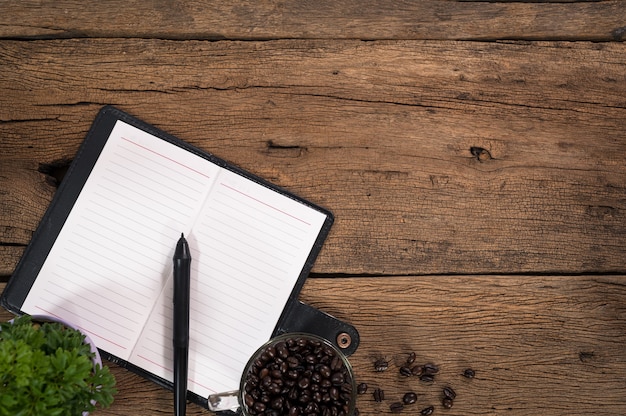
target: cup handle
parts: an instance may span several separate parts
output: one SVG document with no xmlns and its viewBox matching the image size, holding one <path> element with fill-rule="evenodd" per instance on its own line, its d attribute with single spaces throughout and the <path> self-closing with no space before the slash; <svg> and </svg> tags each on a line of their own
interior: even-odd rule
<svg viewBox="0 0 626 416">
<path fill-rule="evenodd" d="M 226 392 L 213 394 L 208 396 L 208 409 L 213 412 L 228 411 L 236 412 L 240 407 L 239 399 L 238 398 L 239 394 L 239 390 L 235 390 Z"/>
</svg>

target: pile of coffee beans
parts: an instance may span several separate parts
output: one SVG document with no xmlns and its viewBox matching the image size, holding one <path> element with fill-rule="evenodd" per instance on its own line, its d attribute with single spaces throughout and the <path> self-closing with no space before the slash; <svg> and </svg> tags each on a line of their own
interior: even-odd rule
<svg viewBox="0 0 626 416">
<path fill-rule="evenodd" d="M 341 356 L 333 348 L 321 341 L 314 338 L 296 336 L 285 338 L 267 346 L 253 362 L 244 379 L 243 391 L 244 407 L 248 414 L 255 416 L 298 416 L 302 415 L 323 416 L 348 416 L 354 401 L 352 375 Z"/>
<path fill-rule="evenodd" d="M 416 364 L 416 353 L 410 352 L 404 363 L 399 368 L 399 373 L 402 378 L 417 377 L 421 381 L 429 385 L 433 383 L 437 374 L 439 373 L 439 367 L 432 363 Z M 389 406 L 390 413 L 401 413 L 407 406 L 411 406 L 418 402 L 418 395 L 413 390 L 405 393 L 400 401 L 393 401 Z M 441 404 L 444 409 L 448 409 L 452 407 L 456 398 L 456 392 L 449 385 L 442 388 Z M 387 371 L 390 366 L 386 358 L 379 358 L 374 363 L 374 372 L 380 372 Z M 381 402 L 385 400 L 385 391 L 378 387 L 373 390 L 373 398 L 375 402 Z M 421 409 L 419 415 L 426 416 L 432 415 L 435 411 L 435 406 L 430 405 Z M 475 372 L 472 368 L 467 368 L 460 374 L 466 378 L 471 379 L 475 377 Z M 368 391 L 368 387 L 367 383 L 360 383 L 357 387 L 357 393 L 362 395 Z"/>
</svg>

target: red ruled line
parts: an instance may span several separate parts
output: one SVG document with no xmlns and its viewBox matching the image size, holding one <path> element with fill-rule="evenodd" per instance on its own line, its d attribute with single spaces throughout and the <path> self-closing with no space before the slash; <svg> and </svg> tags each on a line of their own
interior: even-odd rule
<svg viewBox="0 0 626 416">
<path fill-rule="evenodd" d="M 223 186 L 244 196 L 257 202 L 285 215 L 297 220 L 309 226 L 311 225 L 310 223 L 289 213 L 269 204 L 241 191 L 226 184 L 220 183 Z"/>
<path fill-rule="evenodd" d="M 185 168 L 207 178 L 211 178 L 208 175 L 189 166 L 180 162 L 154 150 L 144 146 L 127 138 L 121 137 L 123 140 L 158 156 Z"/>
</svg>

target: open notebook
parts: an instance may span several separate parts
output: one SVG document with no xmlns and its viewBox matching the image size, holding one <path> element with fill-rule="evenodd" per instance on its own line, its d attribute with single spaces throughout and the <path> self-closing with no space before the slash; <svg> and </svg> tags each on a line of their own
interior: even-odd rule
<svg viewBox="0 0 626 416">
<path fill-rule="evenodd" d="M 52 315 L 72 322 L 88 333 L 106 357 L 140 371 L 149 377 L 171 382 L 173 369 L 172 342 L 172 257 L 176 242 L 183 231 L 189 242 L 192 258 L 190 328 L 189 389 L 202 399 L 213 393 L 237 389 L 244 365 L 253 352 L 272 336 L 287 304 L 295 299 L 332 223 L 332 216 L 329 212 L 153 128 L 112 107 L 105 107 L 100 113 L 3 295 L 3 305 L 19 313 Z"/>
</svg>

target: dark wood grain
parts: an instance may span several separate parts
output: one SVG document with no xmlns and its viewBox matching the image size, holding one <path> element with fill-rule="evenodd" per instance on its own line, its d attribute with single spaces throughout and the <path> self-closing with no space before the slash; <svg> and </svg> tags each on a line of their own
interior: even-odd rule
<svg viewBox="0 0 626 416">
<path fill-rule="evenodd" d="M 314 269 L 318 274 L 602 273 L 623 271 L 623 249 L 626 244 L 626 142 L 622 139 L 626 126 L 626 48 L 623 44 L 565 43 L 485 43 L 413 41 L 391 42 L 328 41 L 218 42 L 104 39 L 24 42 L 3 42 L 0 87 L 0 159 L 4 189 L 0 201 L 10 211 L 0 218 L 7 243 L 26 245 L 55 189 L 52 183 L 46 187 L 45 173 L 72 159 L 98 109 L 105 103 L 115 104 L 175 135 L 331 209 L 338 219 Z M 2 274 L 10 274 L 15 258 L 5 262 Z"/>
<path fill-rule="evenodd" d="M 370 392 L 357 400 L 362 415 L 381 415 L 409 389 L 418 392 L 418 403 L 402 412 L 413 415 L 432 403 L 436 415 L 626 415 L 626 262 L 626 9 L 624 1 L 293 1 L 284 1 L 114 0 L 105 2 L 10 0 L 0 3 L 0 278 L 6 280 L 12 273 L 99 108 L 111 103 L 201 148 L 226 159 L 332 210 L 337 219 L 300 299 L 358 327 L 362 344 L 351 358 L 358 380 L 370 384 Z M 112 408 L 97 415 L 172 415 L 172 393 L 112 364 L 120 391 Z M 442 368 L 432 386 L 399 376 L 398 367 L 412 350 L 421 362 L 434 362 Z M 441 388 L 450 385 L 458 392 L 453 409 L 441 409 Z M 373 373 L 373 361 L 384 356 L 392 363 L 387 373 Z M 375 386 L 385 389 L 387 401 L 375 404 L 370 393 Z M 459 375 L 467 366 L 476 369 L 476 379 L 468 380 Z M 192 404 L 188 415 L 212 414 Z M 0 310 L 0 320 L 11 316 Z"/>
<path fill-rule="evenodd" d="M 0 38 L 134 37 L 171 39 L 254 40 L 283 39 L 364 39 L 368 40 L 391 39 L 504 40 L 572 40 L 621 41 L 626 37 L 626 9 L 621 1 L 515 1 L 454 1 L 440 0 L 402 1 L 382 0 L 354 1 L 249 1 L 227 2 L 191 0 L 161 0 L 148 2 L 139 0 L 117 0 L 93 3 L 86 8 L 81 0 L 64 0 L 44 3 L 33 0 L 13 0 L 0 2 Z"/>
</svg>

